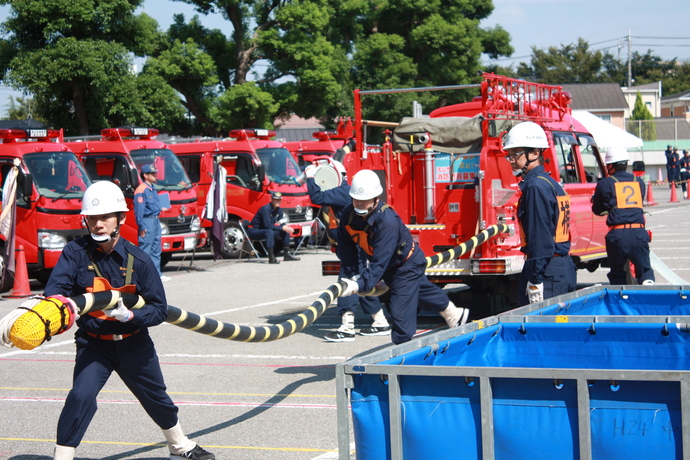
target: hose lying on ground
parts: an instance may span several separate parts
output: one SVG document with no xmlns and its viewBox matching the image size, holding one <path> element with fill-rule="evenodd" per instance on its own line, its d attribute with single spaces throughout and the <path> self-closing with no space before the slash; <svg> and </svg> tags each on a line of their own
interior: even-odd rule
<svg viewBox="0 0 690 460">
<path fill-rule="evenodd" d="M 52 337 L 69 329 L 78 316 L 94 311 L 110 309 L 116 307 L 120 296 L 128 309 L 137 309 L 143 307 L 145 303 L 141 297 L 134 294 L 110 290 L 85 294 L 69 298 L 58 296 L 36 298 L 32 308 L 21 307 L 0 320 L 0 343 L 6 346 L 14 346 L 27 350 L 35 348 Z M 277 340 L 291 335 L 304 329 L 315 321 L 345 289 L 345 283 L 341 281 L 330 286 L 303 312 L 279 324 L 255 327 L 226 323 L 185 311 L 169 304 L 167 322 L 186 329 L 215 337 L 230 340 L 246 342 L 261 342 Z M 427 257 L 427 268 L 447 262 L 482 244 L 494 235 L 507 232 L 509 228 L 504 224 L 497 224 L 486 229 L 467 241 L 452 249 Z M 380 295 L 387 289 L 379 285 L 372 291 L 360 295 Z"/>
</svg>

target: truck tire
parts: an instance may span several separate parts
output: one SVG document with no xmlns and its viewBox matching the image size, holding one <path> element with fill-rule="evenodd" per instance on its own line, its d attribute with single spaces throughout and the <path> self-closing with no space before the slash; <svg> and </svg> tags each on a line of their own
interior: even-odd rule
<svg viewBox="0 0 690 460">
<path fill-rule="evenodd" d="M 234 220 L 229 220 L 226 224 L 223 232 L 224 236 L 223 241 L 223 245 L 220 252 L 224 258 L 239 258 L 243 251 L 248 254 L 250 248 L 248 243 L 238 221 Z"/>
<path fill-rule="evenodd" d="M 161 253 L 160 264 L 161 268 L 165 267 L 170 261 L 172 258 L 173 253 L 167 252 L 163 252 L 165 253 Z"/>
</svg>

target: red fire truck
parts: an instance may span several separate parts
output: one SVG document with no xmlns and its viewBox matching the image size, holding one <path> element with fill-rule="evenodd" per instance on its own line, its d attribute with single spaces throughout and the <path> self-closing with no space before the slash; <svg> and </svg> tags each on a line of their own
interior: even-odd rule
<svg viewBox="0 0 690 460">
<path fill-rule="evenodd" d="M 570 96 L 559 87 L 533 83 L 485 73 L 482 84 L 425 89 L 445 90 L 481 87 L 481 95 L 470 102 L 445 107 L 432 111 L 429 118 L 405 118 L 392 130 L 385 125 L 382 145 L 368 145 L 366 137 L 374 135 L 362 122 L 361 96 L 411 91 L 409 90 L 354 90 L 356 150 L 347 156 L 344 163 L 350 175 L 361 169 L 371 169 L 377 172 L 385 185 L 383 199 L 396 209 L 425 253 L 429 255 L 452 248 L 490 226 L 499 223 L 507 224 L 512 231 L 494 237 L 473 251 L 447 263 L 427 269 L 427 274 L 436 284 L 465 283 L 476 293 L 492 294 L 488 313 L 515 303 L 516 285 L 524 262 L 521 245 L 516 205 L 519 197 L 518 179 L 513 175 L 502 148 L 502 136 L 515 124 L 528 120 L 540 124 L 547 133 L 550 146 L 545 153 L 547 171 L 563 184 L 571 199 L 571 253 L 577 266 L 594 271 L 605 259 L 605 219 L 591 213 L 590 199 L 598 180 L 607 174 L 593 136 L 571 116 Z M 371 127 L 377 123 L 369 121 L 366 126 Z"/>
<path fill-rule="evenodd" d="M 16 196 L 16 214 L 15 247 L 23 246 L 28 270 L 31 276 L 45 283 L 64 246 L 74 238 L 87 233 L 80 216 L 81 202 L 84 192 L 91 182 L 75 155 L 66 145 L 57 142 L 61 134 L 59 130 L 47 129 L 1 129 L 0 135 L 0 174 L 3 187 L 13 165 L 17 163 L 19 171 Z M 7 279 L 0 284 L 0 291 L 10 290 L 12 280 Z M 5 265 L 1 254 L 0 264 Z M 0 244 L 5 245 L 4 239 Z"/>
<path fill-rule="evenodd" d="M 117 184 L 122 189 L 130 209 L 128 213 L 126 223 L 122 230 L 123 237 L 136 244 L 138 230 L 133 210 L 133 199 L 134 191 L 141 182 L 140 168 L 146 164 L 153 164 L 158 170 L 156 187 L 159 193 L 168 193 L 171 205 L 169 210 L 161 213 L 159 217 L 162 233 L 161 242 L 162 246 L 161 265 L 168 264 L 173 254 L 193 250 L 206 244 L 206 231 L 201 228 L 196 192 L 180 162 L 166 144 L 155 139 L 160 132 L 156 129 L 141 127 L 104 128 L 98 140 L 77 140 L 66 143 L 79 157 L 91 180 L 109 180 Z"/>
<path fill-rule="evenodd" d="M 344 147 L 347 142 L 355 137 L 353 123 L 350 118 L 347 118 L 338 120 L 336 131 L 317 131 L 312 134 L 313 138 L 308 140 L 284 142 L 284 146 L 288 149 L 298 163 L 302 171 L 307 166 L 320 157 L 326 156 L 331 157 L 335 155 L 338 150 Z"/>
<path fill-rule="evenodd" d="M 239 220 L 251 220 L 260 207 L 270 202 L 270 191 L 280 191 L 283 196 L 281 207 L 290 225 L 297 229 L 296 237 L 305 238 L 311 235 L 315 215 L 305 186 L 298 180 L 302 172 L 288 150 L 278 141 L 272 140 L 276 135 L 275 131 L 263 129 L 238 129 L 229 132 L 229 139 L 171 144 L 170 149 L 177 155 L 192 181 L 199 197 L 199 212 L 203 212 L 212 180 L 214 161 L 219 161 L 225 169 L 227 174 L 226 195 L 228 220 L 224 230 L 224 243 L 221 253 L 228 258 L 236 258 L 249 249 L 239 225 Z M 204 226 L 210 226 L 210 221 L 205 221 Z"/>
</svg>

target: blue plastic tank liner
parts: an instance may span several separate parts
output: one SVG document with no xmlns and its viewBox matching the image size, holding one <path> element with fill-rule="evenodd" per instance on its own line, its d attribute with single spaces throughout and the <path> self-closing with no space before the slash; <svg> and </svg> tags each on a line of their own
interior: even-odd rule
<svg viewBox="0 0 690 460">
<path fill-rule="evenodd" d="M 528 315 L 648 315 L 675 316 L 690 315 L 690 303 L 689 292 L 683 292 L 675 290 L 651 290 L 647 291 L 641 290 L 630 291 L 611 289 L 604 290 L 573 299 L 565 302 L 558 303 L 533 311 Z"/>
<path fill-rule="evenodd" d="M 428 346 L 378 364 L 445 366 L 587 369 L 690 370 L 690 333 L 682 332 L 672 325 L 665 336 L 659 324 L 631 323 L 598 323 L 595 335 L 591 334 L 587 324 L 571 324 L 527 323 L 524 335 L 520 330 L 521 324 L 500 324 L 440 342 L 437 349 Z M 681 435 L 680 386 L 678 382 L 650 381 L 620 381 L 616 387 L 608 381 L 596 381 L 589 384 L 593 458 L 602 460 L 623 459 L 673 459 L 682 457 Z M 576 381 L 564 379 L 558 385 L 551 379 L 492 378 L 495 459 L 579 459 Z M 462 374 L 458 377 L 400 376 L 404 460 L 481 459 L 480 385 L 479 378 L 469 383 Z M 387 380 L 378 375 L 355 374 L 351 399 L 357 458 L 376 460 L 390 458 Z"/>
</svg>

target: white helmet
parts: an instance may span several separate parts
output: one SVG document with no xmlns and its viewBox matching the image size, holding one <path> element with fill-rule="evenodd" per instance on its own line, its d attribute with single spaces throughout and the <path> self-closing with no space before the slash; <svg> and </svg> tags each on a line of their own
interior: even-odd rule
<svg viewBox="0 0 690 460">
<path fill-rule="evenodd" d="M 538 149 L 544 149 L 549 147 L 545 131 L 537 124 L 533 122 L 522 122 L 511 129 L 507 134 L 503 148 L 505 150 L 522 147 Z"/>
<path fill-rule="evenodd" d="M 351 188 L 349 194 L 354 199 L 363 201 L 375 198 L 381 195 L 383 191 L 378 175 L 374 171 L 365 169 L 358 172 L 354 175 L 351 185 Z"/>
<path fill-rule="evenodd" d="M 81 214 L 86 216 L 93 215 L 100 215 L 109 214 L 115 212 L 127 212 L 128 208 L 122 191 L 115 183 L 108 181 L 97 181 L 88 187 L 84 194 L 82 204 Z"/>
<path fill-rule="evenodd" d="M 611 164 L 625 161 L 629 161 L 629 156 L 627 151 L 624 147 L 620 146 L 612 146 L 614 147 L 609 147 L 606 151 L 604 160 L 605 164 Z"/>
</svg>

